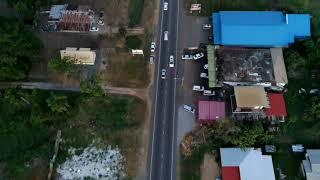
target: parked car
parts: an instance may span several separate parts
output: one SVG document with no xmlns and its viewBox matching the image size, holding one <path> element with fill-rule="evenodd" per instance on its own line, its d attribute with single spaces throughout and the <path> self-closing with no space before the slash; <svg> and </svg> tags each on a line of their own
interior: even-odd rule
<svg viewBox="0 0 320 180">
<path fill-rule="evenodd" d="M 172 54 L 169 58 L 169 67 L 174 67 L 174 58 Z"/>
<path fill-rule="evenodd" d="M 208 36 L 208 40 L 211 41 L 213 40 L 213 37 L 212 36 Z"/>
<path fill-rule="evenodd" d="M 187 55 L 182 55 L 182 60 L 189 60 L 193 59 L 193 55 L 191 55 L 185 54 Z"/>
<path fill-rule="evenodd" d="M 151 46 L 150 49 L 152 50 L 150 50 L 152 53 L 155 52 L 156 45 L 155 42 L 151 42 Z"/>
<path fill-rule="evenodd" d="M 104 11 L 100 11 L 99 14 L 98 24 L 100 25 L 104 25 Z"/>
<path fill-rule="evenodd" d="M 203 93 L 204 96 L 214 96 L 215 95 L 215 91 L 209 90 L 204 90 Z"/>
<path fill-rule="evenodd" d="M 206 30 L 211 28 L 211 24 L 203 24 L 203 29 Z"/>
<path fill-rule="evenodd" d="M 203 69 L 208 69 L 208 64 L 205 64 L 203 67 Z"/>
<path fill-rule="evenodd" d="M 161 71 L 161 78 L 164 79 L 166 78 L 166 71 L 167 70 L 163 69 Z"/>
<path fill-rule="evenodd" d="M 204 87 L 202 86 L 194 85 L 193 88 L 194 91 L 204 91 Z"/>
<path fill-rule="evenodd" d="M 309 93 L 314 96 L 320 96 L 320 90 L 318 89 L 311 89 Z"/>
<path fill-rule="evenodd" d="M 91 26 L 90 30 L 88 31 L 95 32 L 99 31 L 99 28 L 94 26 Z"/>
<path fill-rule="evenodd" d="M 153 64 L 154 62 L 154 55 L 150 55 L 150 61 L 149 59 L 150 64 Z"/>
<path fill-rule="evenodd" d="M 186 105 L 184 105 L 183 108 L 187 111 L 193 113 L 195 112 L 195 109 L 190 106 Z"/>
<path fill-rule="evenodd" d="M 164 31 L 164 40 L 167 41 L 168 41 L 168 31 Z"/>
<path fill-rule="evenodd" d="M 200 73 L 200 77 L 203 78 L 208 78 L 208 77 L 207 73 L 202 73 L 204 72 Z"/>
<path fill-rule="evenodd" d="M 195 54 L 193 57 L 194 60 L 197 60 L 204 57 L 204 53 L 200 52 L 200 53 Z"/>
<path fill-rule="evenodd" d="M 164 2 L 164 10 L 167 11 L 168 9 L 168 2 Z"/>
</svg>

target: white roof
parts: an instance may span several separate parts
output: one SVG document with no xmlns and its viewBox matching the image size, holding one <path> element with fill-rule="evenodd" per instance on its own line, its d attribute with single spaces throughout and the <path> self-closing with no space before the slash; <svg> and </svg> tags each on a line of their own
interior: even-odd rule
<svg viewBox="0 0 320 180">
<path fill-rule="evenodd" d="M 223 167 L 228 166 L 238 166 L 239 168 L 241 180 L 275 180 L 274 167 L 273 169 L 272 157 L 269 155 L 262 155 L 261 150 L 259 149 L 247 148 L 243 149 L 237 148 L 220 148 L 221 158 L 221 162 Z"/>
</svg>

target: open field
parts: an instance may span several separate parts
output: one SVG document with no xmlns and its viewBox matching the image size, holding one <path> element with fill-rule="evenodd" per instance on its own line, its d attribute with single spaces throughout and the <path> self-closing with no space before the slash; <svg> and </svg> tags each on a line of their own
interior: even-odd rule
<svg viewBox="0 0 320 180">
<path fill-rule="evenodd" d="M 91 144 L 100 147 L 105 147 L 109 145 L 114 147 L 118 146 L 125 158 L 125 173 L 130 177 L 136 176 L 143 160 L 144 156 L 142 137 L 141 137 L 146 116 L 146 104 L 141 100 L 136 98 L 123 96 L 101 97 L 96 98 L 92 97 L 87 98 L 77 93 L 54 91 L 54 92 L 35 90 L 37 91 L 21 90 L 12 90 L 14 91 L 5 90 L 6 98 L 1 101 L 1 106 L 6 105 L 11 102 L 16 102 L 20 104 L 19 106 L 10 106 L 11 110 L 7 112 L 7 108 L 1 108 L 2 119 L 0 121 L 1 127 L 1 134 L 0 139 L 2 146 L 0 157 L 1 161 L 0 166 L 1 177 L 6 178 L 17 179 L 21 178 L 28 179 L 38 178 L 42 179 L 46 176 L 48 171 L 49 161 L 52 156 L 53 147 L 55 135 L 58 129 L 62 130 L 62 137 L 63 141 L 60 144 L 56 165 L 63 162 L 67 156 L 67 150 L 71 147 L 85 147 Z M 67 112 L 63 113 L 52 113 L 47 104 L 48 97 L 65 96 L 69 107 Z M 24 104 L 33 101 L 33 106 L 25 106 Z M 23 116 L 24 121 L 17 124 L 15 123 Z M 24 101 L 16 99 L 17 95 L 23 97 Z M 11 118 L 11 124 L 6 123 L 6 118 Z M 41 172 L 38 168 L 41 167 Z"/>
</svg>

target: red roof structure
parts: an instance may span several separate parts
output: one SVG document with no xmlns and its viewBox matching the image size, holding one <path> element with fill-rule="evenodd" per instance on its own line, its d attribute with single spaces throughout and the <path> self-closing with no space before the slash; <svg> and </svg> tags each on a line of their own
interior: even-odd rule
<svg viewBox="0 0 320 180">
<path fill-rule="evenodd" d="M 239 167 L 228 166 L 226 167 L 222 167 L 222 176 L 223 180 L 241 180 L 240 175 Z"/>
<path fill-rule="evenodd" d="M 86 13 L 75 11 L 65 11 L 61 16 L 61 17 L 58 24 L 58 28 L 59 30 L 76 31 L 84 32 L 89 31 L 89 15 Z"/>
<path fill-rule="evenodd" d="M 287 115 L 287 113 L 284 99 L 283 94 L 273 93 L 267 93 L 268 98 L 270 103 L 270 108 L 266 108 L 266 110 L 265 111 L 267 116 L 284 117 L 288 116 Z"/>
<path fill-rule="evenodd" d="M 205 101 L 199 100 L 197 104 L 197 120 L 200 122 L 208 123 L 218 119 L 226 117 L 225 116 L 225 102 L 213 101 Z"/>
</svg>

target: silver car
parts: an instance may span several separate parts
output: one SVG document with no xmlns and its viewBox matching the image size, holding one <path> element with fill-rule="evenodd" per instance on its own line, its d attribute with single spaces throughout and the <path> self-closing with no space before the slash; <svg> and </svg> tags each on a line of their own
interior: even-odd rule
<svg viewBox="0 0 320 180">
<path fill-rule="evenodd" d="M 166 71 L 167 70 L 163 69 L 161 71 L 161 79 L 165 79 L 166 77 Z"/>
</svg>

